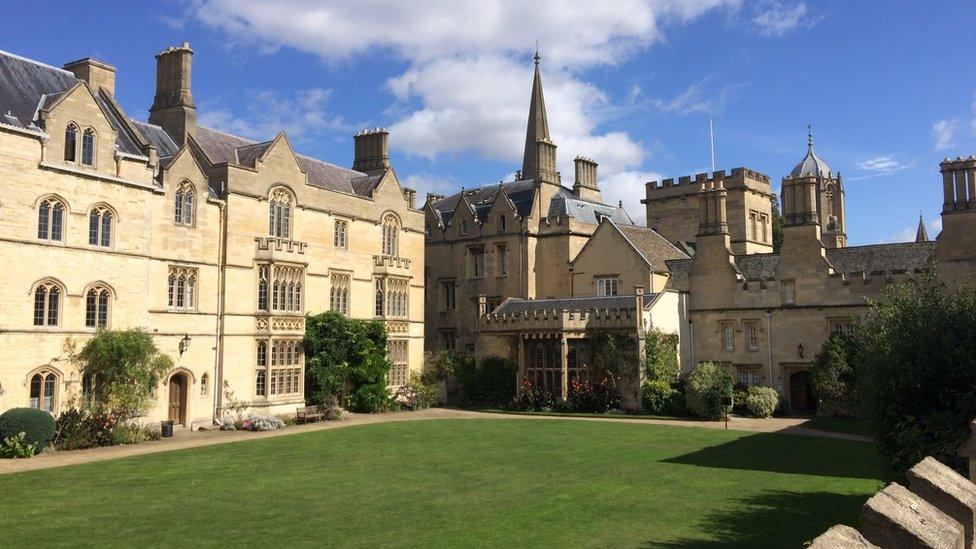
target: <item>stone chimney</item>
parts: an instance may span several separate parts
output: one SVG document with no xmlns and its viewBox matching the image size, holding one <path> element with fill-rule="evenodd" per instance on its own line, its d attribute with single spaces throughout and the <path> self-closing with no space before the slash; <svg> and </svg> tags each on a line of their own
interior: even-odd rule
<svg viewBox="0 0 976 549">
<path fill-rule="evenodd" d="M 577 196 L 585 200 L 596 202 L 602 202 L 602 195 L 598 184 L 597 173 L 598 163 L 592 159 L 579 156 L 574 159 L 575 169 L 575 180 L 573 188 L 573 193 Z"/>
<path fill-rule="evenodd" d="M 115 90 L 116 68 L 100 61 L 90 58 L 79 59 L 65 64 L 63 68 L 71 72 L 78 78 L 86 82 L 93 91 L 97 93 L 100 88 L 110 95 L 114 97 Z"/>
<path fill-rule="evenodd" d="M 196 126 L 196 110 L 191 91 L 191 66 L 193 53 L 188 42 L 183 42 L 180 47 L 170 47 L 155 56 L 157 62 L 156 91 L 153 104 L 150 110 L 149 122 L 160 126 L 167 130 L 179 145 L 185 144 L 187 135 L 194 133 Z"/>
<path fill-rule="evenodd" d="M 390 165 L 388 154 L 388 130 L 378 127 L 371 130 L 362 130 L 354 136 L 355 142 L 355 156 L 353 170 L 369 173 L 370 172 L 388 169 Z"/>
</svg>

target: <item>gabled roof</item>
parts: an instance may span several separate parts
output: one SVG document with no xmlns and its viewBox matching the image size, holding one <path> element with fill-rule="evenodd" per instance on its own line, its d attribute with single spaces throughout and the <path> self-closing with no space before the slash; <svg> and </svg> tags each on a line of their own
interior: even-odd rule
<svg viewBox="0 0 976 549">
<path fill-rule="evenodd" d="M 631 245 L 645 260 L 653 272 L 667 272 L 666 260 L 681 259 L 690 257 L 680 250 L 651 228 L 628 225 L 618 226 L 614 224 L 615 228 L 624 236 Z"/>
<path fill-rule="evenodd" d="M 572 217 L 583 223 L 594 224 L 599 224 L 603 218 L 608 218 L 618 225 L 634 225 L 633 221 L 622 207 L 609 205 L 585 200 L 578 197 L 570 189 L 560 186 L 556 195 L 551 199 L 548 216 L 553 217 Z"/>
<path fill-rule="evenodd" d="M 192 137 L 210 161 L 215 164 L 225 163 L 232 165 L 254 168 L 257 159 L 268 150 L 274 140 L 257 142 L 198 125 Z M 296 153 L 298 164 L 307 175 L 309 185 L 336 191 L 363 196 L 370 196 L 381 176 L 372 176 Z"/>
</svg>

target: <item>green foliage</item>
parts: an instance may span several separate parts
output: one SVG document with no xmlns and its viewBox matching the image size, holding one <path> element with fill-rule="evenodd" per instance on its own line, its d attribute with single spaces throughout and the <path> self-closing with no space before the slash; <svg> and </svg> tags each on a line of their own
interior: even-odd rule
<svg viewBox="0 0 976 549">
<path fill-rule="evenodd" d="M 509 403 L 507 407 L 512 410 L 519 411 L 552 411 L 555 404 L 551 393 L 547 391 L 542 387 L 537 387 L 530 379 L 524 379 L 521 384 L 519 394 Z"/>
<path fill-rule="evenodd" d="M 27 442 L 27 437 L 25 432 L 21 432 L 13 436 L 5 438 L 0 443 L 0 458 L 7 459 L 29 458 L 34 456 L 37 451 L 38 445 Z"/>
<path fill-rule="evenodd" d="M 877 442 L 885 480 L 901 481 L 906 471 L 926 456 L 932 456 L 966 475 L 966 461 L 956 454 L 958 449 L 968 438 L 970 423 L 976 411 L 976 291 L 971 284 L 950 289 L 932 273 L 887 288 L 883 301 L 872 305 L 858 333 L 862 362 L 857 391 L 865 418 Z"/>
<path fill-rule="evenodd" d="M 439 385 L 433 374 L 423 373 L 411 372 L 405 396 L 409 404 L 409 409 L 416 410 L 429 408 L 438 405 Z"/>
<path fill-rule="evenodd" d="M 161 433 L 158 427 L 135 423 L 128 424 L 119 424 L 113 429 L 111 443 L 114 445 L 137 444 L 161 439 Z"/>
<path fill-rule="evenodd" d="M 502 407 L 509 403 L 515 395 L 517 379 L 517 365 L 498 356 L 492 356 L 483 358 L 479 369 L 473 357 L 457 355 L 453 367 L 460 388 L 459 401 L 460 405 L 466 407 Z"/>
<path fill-rule="evenodd" d="M 732 378 L 726 369 L 719 365 L 711 362 L 703 362 L 696 366 L 689 374 L 686 381 L 685 392 L 687 407 L 693 414 L 704 419 L 716 420 L 722 418 L 729 412 L 728 407 L 723 404 L 724 399 L 731 397 L 733 388 Z"/>
<path fill-rule="evenodd" d="M 154 390 L 160 378 L 173 367 L 172 360 L 158 351 L 151 334 L 141 329 L 123 330 L 102 330 L 87 342 L 76 358 L 82 365 L 83 376 L 95 379 L 97 387 L 97 407 L 122 421 L 145 414 L 155 401 Z"/>
<path fill-rule="evenodd" d="M 779 252 L 782 246 L 783 240 L 783 232 L 784 220 L 779 207 L 778 197 L 774 195 L 771 201 L 772 229 L 772 234 L 773 252 Z"/>
<path fill-rule="evenodd" d="M 766 418 L 771 417 L 778 407 L 780 399 L 779 393 L 774 389 L 770 387 L 758 386 L 750 386 L 747 392 L 746 401 L 746 408 L 752 416 L 759 418 Z"/>
<path fill-rule="evenodd" d="M 657 329 L 653 329 L 646 333 L 645 346 L 645 357 L 646 379 L 664 381 L 672 384 L 678 378 L 680 371 L 678 359 L 678 334 L 667 334 Z"/>
<path fill-rule="evenodd" d="M 91 411 L 87 409 L 71 408 L 60 414 L 56 422 L 56 432 L 53 443 L 58 450 L 74 450 L 109 445 L 113 443 L 113 432 L 116 425 L 115 418 L 107 414 Z"/>
<path fill-rule="evenodd" d="M 309 404 L 325 404 L 331 396 L 345 399 L 346 407 L 355 412 L 377 412 L 387 405 L 390 395 L 387 385 L 386 377 L 391 365 L 386 357 L 387 335 L 385 326 L 381 322 L 352 319 L 334 311 L 307 317 L 304 344 L 306 360 L 306 399 Z"/>
<path fill-rule="evenodd" d="M 662 415 L 671 413 L 675 398 L 681 394 L 669 382 L 662 380 L 658 380 L 652 379 L 645 382 L 643 389 L 642 408 L 644 413 Z"/>
<path fill-rule="evenodd" d="M 21 433 L 25 433 L 26 444 L 36 445 L 36 452 L 41 452 L 54 438 L 56 427 L 54 418 L 47 412 L 42 410 L 29 408 L 13 408 L 0 415 L 0 440 L 15 437 Z"/>
<path fill-rule="evenodd" d="M 823 417 L 851 417 L 855 415 L 855 383 L 856 377 L 855 366 L 861 362 L 857 355 L 857 339 L 840 334 L 833 334 L 824 344 L 821 350 L 816 356 L 811 366 L 810 379 L 813 392 L 818 401 L 817 414 Z"/>
<path fill-rule="evenodd" d="M 748 393 L 748 385 L 742 383 L 733 385 L 733 404 L 732 413 L 742 416 L 749 414 L 746 404 Z"/>
<path fill-rule="evenodd" d="M 607 376 L 595 381 L 585 380 L 577 378 L 570 381 L 567 392 L 568 400 L 565 411 L 572 412 L 595 413 L 606 413 L 612 410 L 619 409 L 621 402 L 619 390 L 616 385 L 614 378 Z"/>
</svg>

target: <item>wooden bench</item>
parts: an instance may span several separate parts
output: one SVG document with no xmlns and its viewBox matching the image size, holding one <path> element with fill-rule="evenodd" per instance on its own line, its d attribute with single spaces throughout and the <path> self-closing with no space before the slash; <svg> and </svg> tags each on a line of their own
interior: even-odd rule
<svg viewBox="0 0 976 549">
<path fill-rule="evenodd" d="M 297 408 L 296 415 L 296 420 L 301 423 L 306 423 L 311 419 L 320 419 L 325 417 L 324 411 L 318 406 L 306 406 Z"/>
</svg>

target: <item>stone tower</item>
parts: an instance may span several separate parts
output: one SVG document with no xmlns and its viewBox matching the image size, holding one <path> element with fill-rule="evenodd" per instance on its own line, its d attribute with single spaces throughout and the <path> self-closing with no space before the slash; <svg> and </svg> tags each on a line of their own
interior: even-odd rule
<svg viewBox="0 0 976 549">
<path fill-rule="evenodd" d="M 846 247 L 845 199 L 842 179 L 839 173 L 834 173 L 826 162 L 814 152 L 812 133 L 808 131 L 808 148 L 806 156 L 791 172 L 790 178 L 796 178 L 815 177 L 817 184 L 816 209 L 819 215 L 819 222 L 821 229 L 821 239 L 825 247 L 830 248 Z"/>
<path fill-rule="evenodd" d="M 157 61 L 156 90 L 153 104 L 150 109 L 149 122 L 164 127 L 179 145 L 185 144 L 187 135 L 193 133 L 196 127 L 196 109 L 191 90 L 191 65 L 193 52 L 186 41 L 179 47 L 170 47 L 155 56 Z"/>
<path fill-rule="evenodd" d="M 552 141 L 550 136 L 545 105 L 540 72 L 540 63 L 541 57 L 537 51 L 534 57 L 535 65 L 535 70 L 529 110 L 522 169 L 522 178 L 527 180 L 531 179 L 541 182 L 558 184 L 558 176 L 556 166 L 556 146 Z"/>
</svg>

